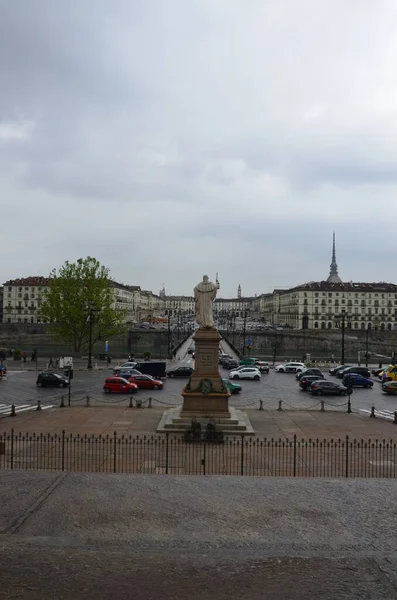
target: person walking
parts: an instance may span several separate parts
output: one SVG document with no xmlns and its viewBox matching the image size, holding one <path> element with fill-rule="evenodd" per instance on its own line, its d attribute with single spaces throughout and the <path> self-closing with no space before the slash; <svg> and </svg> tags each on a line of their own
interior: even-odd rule
<svg viewBox="0 0 397 600">
<path fill-rule="evenodd" d="M 26 363 L 27 355 L 26 351 L 23 351 L 22 354 L 22 358 L 24 363 Z"/>
</svg>

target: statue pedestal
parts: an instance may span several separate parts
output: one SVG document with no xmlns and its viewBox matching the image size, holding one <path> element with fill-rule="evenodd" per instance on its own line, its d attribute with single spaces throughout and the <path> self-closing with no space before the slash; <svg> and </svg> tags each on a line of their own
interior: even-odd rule
<svg viewBox="0 0 397 600">
<path fill-rule="evenodd" d="M 201 328 L 196 331 L 193 337 L 195 344 L 195 370 L 182 392 L 184 400 L 180 416 L 184 418 L 217 417 L 230 418 L 230 413 L 228 405 L 228 401 L 230 394 L 229 390 L 223 385 L 222 379 L 219 373 L 219 361 L 218 356 L 219 344 L 221 337 L 215 328 Z"/>
<path fill-rule="evenodd" d="M 200 423 L 202 432 L 204 432 L 210 420 L 216 424 L 217 430 L 227 435 L 253 435 L 254 431 L 250 422 L 248 415 L 244 412 L 228 405 L 230 392 L 223 384 L 219 369 L 218 351 L 221 337 L 215 328 L 199 328 L 193 336 L 195 344 L 195 370 L 182 392 L 183 400 L 183 405 L 166 410 L 163 414 L 157 429 L 157 433 L 183 433 L 190 429 L 193 418 Z"/>
</svg>

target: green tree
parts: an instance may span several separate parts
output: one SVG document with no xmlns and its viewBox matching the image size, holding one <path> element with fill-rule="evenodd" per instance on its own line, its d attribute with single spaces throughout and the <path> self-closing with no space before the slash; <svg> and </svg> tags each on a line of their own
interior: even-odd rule
<svg viewBox="0 0 397 600">
<path fill-rule="evenodd" d="M 56 336 L 60 340 L 72 346 L 75 352 L 87 351 L 89 344 L 90 319 L 92 323 L 92 345 L 100 338 L 104 340 L 125 331 L 124 319 L 126 312 L 113 308 L 113 300 L 112 281 L 109 275 L 109 270 L 98 262 L 95 258 L 88 257 L 84 259 L 79 259 L 74 263 L 65 262 L 58 272 L 54 269 L 50 275 L 50 287 L 43 297 L 40 313 L 41 319 L 51 323 Z"/>
</svg>

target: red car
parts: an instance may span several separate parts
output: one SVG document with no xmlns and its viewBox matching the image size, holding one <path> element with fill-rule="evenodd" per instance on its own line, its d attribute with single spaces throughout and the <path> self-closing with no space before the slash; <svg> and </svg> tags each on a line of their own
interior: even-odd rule
<svg viewBox="0 0 397 600">
<path fill-rule="evenodd" d="M 138 388 L 143 389 L 163 389 L 163 381 L 155 379 L 149 375 L 141 375 L 134 375 L 129 378 L 129 382 L 134 384 L 138 386 Z"/>
<path fill-rule="evenodd" d="M 132 394 L 138 392 L 138 386 L 134 383 L 132 383 L 120 377 L 113 376 L 111 377 L 107 377 L 105 381 L 103 389 L 105 393 L 117 392 L 124 393 Z"/>
</svg>

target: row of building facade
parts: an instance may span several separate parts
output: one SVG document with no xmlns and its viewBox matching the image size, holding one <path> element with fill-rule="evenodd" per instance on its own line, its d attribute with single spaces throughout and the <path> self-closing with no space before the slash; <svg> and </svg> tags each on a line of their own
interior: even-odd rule
<svg viewBox="0 0 397 600">
<path fill-rule="evenodd" d="M 336 329 L 342 326 L 358 330 L 367 330 L 372 328 L 397 331 L 397 284 L 383 282 L 375 283 L 343 282 L 339 276 L 336 258 L 334 234 L 329 278 L 323 281 L 306 283 L 289 289 L 276 289 L 271 293 L 250 297 L 242 297 L 240 284 L 235 298 L 216 298 L 214 305 L 214 316 L 219 326 L 224 326 L 236 319 L 254 319 L 275 327 L 279 326 L 297 329 Z M 158 294 L 133 286 L 113 282 L 112 287 L 114 308 L 124 309 L 126 322 L 135 323 L 160 317 L 175 319 L 181 316 L 187 320 L 194 320 L 194 296 L 167 296 L 164 286 Z M 0 318 L 5 323 L 41 323 L 40 308 L 44 295 L 50 284 L 50 279 L 42 277 L 30 277 L 7 281 L 0 291 Z"/>
</svg>

